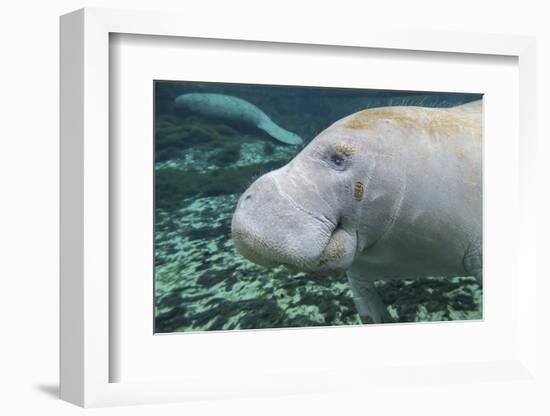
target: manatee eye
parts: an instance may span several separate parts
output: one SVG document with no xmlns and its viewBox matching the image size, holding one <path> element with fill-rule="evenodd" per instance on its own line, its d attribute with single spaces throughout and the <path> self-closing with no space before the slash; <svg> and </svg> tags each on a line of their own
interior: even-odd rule
<svg viewBox="0 0 550 416">
<path fill-rule="evenodd" d="M 337 154 L 333 154 L 332 156 L 331 154 L 330 160 L 332 163 L 334 165 L 339 168 L 343 167 L 344 163 L 344 158 L 341 156 Z"/>
</svg>

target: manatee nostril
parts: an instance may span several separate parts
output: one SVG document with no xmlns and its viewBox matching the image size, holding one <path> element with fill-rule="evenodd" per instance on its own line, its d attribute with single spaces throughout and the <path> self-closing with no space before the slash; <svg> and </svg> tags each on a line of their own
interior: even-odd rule
<svg viewBox="0 0 550 416">
<path fill-rule="evenodd" d="M 251 193 L 247 193 L 242 199 L 239 205 L 241 206 L 239 207 L 243 207 L 252 199 L 252 195 Z"/>
</svg>

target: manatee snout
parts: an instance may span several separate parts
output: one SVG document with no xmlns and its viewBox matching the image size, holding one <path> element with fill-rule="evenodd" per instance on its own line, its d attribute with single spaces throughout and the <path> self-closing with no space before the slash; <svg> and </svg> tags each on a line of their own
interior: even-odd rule
<svg viewBox="0 0 550 416">
<path fill-rule="evenodd" d="M 312 207 L 305 206 L 293 197 L 292 187 L 282 179 L 289 176 L 279 170 L 268 173 L 255 181 L 239 200 L 232 219 L 232 238 L 239 253 L 249 260 L 265 267 L 286 266 L 292 271 L 322 272 L 347 269 L 353 260 L 355 247 L 355 239 L 340 227 L 336 219 L 330 219 L 331 215 L 315 212 Z"/>
</svg>

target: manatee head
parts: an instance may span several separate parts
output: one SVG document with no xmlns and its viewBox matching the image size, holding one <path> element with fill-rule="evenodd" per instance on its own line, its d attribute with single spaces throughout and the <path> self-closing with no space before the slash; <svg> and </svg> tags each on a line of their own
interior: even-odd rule
<svg viewBox="0 0 550 416">
<path fill-rule="evenodd" d="M 351 266 L 357 254 L 382 234 L 388 215 L 386 192 L 374 192 L 368 197 L 369 185 L 387 189 L 392 188 L 372 180 L 377 160 L 369 155 L 365 139 L 370 133 L 364 129 L 349 128 L 343 120 L 323 132 L 310 142 L 295 158 L 282 168 L 270 172 L 257 179 L 240 197 L 232 221 L 232 237 L 237 250 L 246 258 L 258 264 L 269 267 L 285 264 L 290 270 L 324 274 L 346 270 Z M 372 203 L 372 215 L 379 215 L 376 221 L 370 220 L 365 213 L 365 204 Z"/>
</svg>

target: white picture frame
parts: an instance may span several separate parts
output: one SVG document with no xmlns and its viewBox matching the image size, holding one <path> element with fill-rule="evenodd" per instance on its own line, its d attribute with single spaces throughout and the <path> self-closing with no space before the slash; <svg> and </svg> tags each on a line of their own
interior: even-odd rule
<svg viewBox="0 0 550 416">
<path fill-rule="evenodd" d="M 61 398 L 82 407 L 182 401 L 200 398 L 243 397 L 266 394 L 322 392 L 366 386 L 371 390 L 395 378 L 423 383 L 446 380 L 480 383 L 486 379 L 537 383 L 535 299 L 537 272 L 535 268 L 536 227 L 534 187 L 535 97 L 535 43 L 532 37 L 459 33 L 402 32 L 365 29 L 328 33 L 321 27 L 311 26 L 307 32 L 287 27 L 283 32 L 276 24 L 245 22 L 236 29 L 230 22 L 219 21 L 214 25 L 205 25 L 200 20 L 184 19 L 176 14 L 98 9 L 83 9 L 61 17 L 61 351 Z M 519 69 L 519 201 L 517 269 L 522 271 L 522 278 L 517 292 L 518 344 L 513 354 L 495 361 L 429 364 L 419 361 L 414 368 L 369 368 L 368 373 L 360 366 L 325 369 L 322 380 L 317 372 L 280 373 L 249 381 L 235 380 L 234 374 L 222 374 L 215 380 L 195 377 L 174 381 L 112 382 L 111 365 L 119 358 L 111 348 L 113 298 L 109 277 L 113 262 L 109 251 L 111 218 L 110 211 L 110 171 L 113 161 L 109 158 L 110 112 L 109 37 L 115 33 L 152 36 L 217 39 L 253 42 L 276 42 L 282 44 L 331 45 L 337 48 L 353 47 L 392 50 L 427 51 L 445 54 L 502 55 L 517 58 Z M 290 337 L 300 337 L 300 331 L 295 331 Z"/>
</svg>

